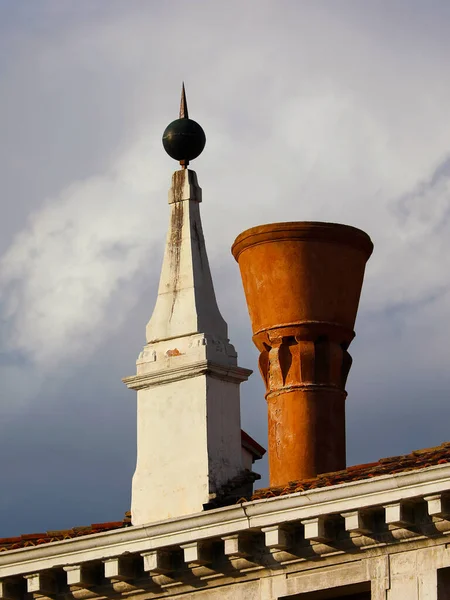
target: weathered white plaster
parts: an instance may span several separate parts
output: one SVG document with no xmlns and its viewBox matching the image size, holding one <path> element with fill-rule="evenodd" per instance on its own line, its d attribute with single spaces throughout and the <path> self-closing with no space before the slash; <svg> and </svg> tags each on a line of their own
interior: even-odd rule
<svg viewBox="0 0 450 600">
<path fill-rule="evenodd" d="M 75 586 L 87 588 L 92 586 L 96 583 L 96 579 L 93 572 L 92 567 L 88 564 L 72 565 L 64 567 L 65 572 L 66 570 L 67 584 L 69 586 Z"/>
<path fill-rule="evenodd" d="M 104 572 L 105 578 L 110 579 L 125 581 L 133 579 L 134 573 L 133 565 L 129 556 L 122 556 L 124 557 L 119 557 L 107 559 L 103 561 L 104 567 Z"/>
<path fill-rule="evenodd" d="M 172 186 L 169 192 L 169 202 L 171 209 L 170 222 L 157 299 L 152 316 L 147 326 L 147 342 L 159 341 L 199 333 L 213 335 L 222 340 L 227 340 L 227 326 L 218 309 L 208 261 L 200 216 L 199 205 L 202 199 L 201 189 L 198 185 L 196 172 L 186 169 L 174 172 L 172 179 Z"/>
<path fill-rule="evenodd" d="M 128 387 L 137 391 L 137 462 L 132 485 L 132 521 L 134 526 L 198 512 L 219 493 L 224 485 L 243 471 L 241 440 L 239 384 L 247 379 L 251 371 L 238 367 L 236 352 L 227 337 L 227 326 L 217 306 L 202 230 L 199 208 L 201 193 L 194 171 L 182 170 L 174 173 L 169 198 L 171 212 L 169 230 L 155 309 L 147 327 L 147 344 L 137 359 L 137 374 L 124 380 Z"/>
<path fill-rule="evenodd" d="M 250 544 L 248 538 L 243 534 L 236 534 L 234 535 L 221 537 L 224 542 L 224 555 L 228 557 L 242 558 L 246 558 L 251 553 Z"/>
<path fill-rule="evenodd" d="M 265 546 L 270 549 L 285 549 L 289 547 L 290 543 L 290 537 L 287 531 L 278 525 L 277 525 L 261 529 L 265 535 Z"/>
<path fill-rule="evenodd" d="M 244 469 L 246 469 L 251 470 L 252 468 L 253 461 L 253 457 L 250 451 L 242 446 L 242 464 Z"/>
<path fill-rule="evenodd" d="M 305 539 L 309 540 L 318 541 L 326 541 L 327 537 L 325 524 L 326 524 L 324 517 L 320 516 L 301 521 L 304 526 L 304 533 Z"/>
<path fill-rule="evenodd" d="M 441 494 L 433 494 L 435 495 L 426 496 L 425 499 L 427 503 L 428 514 L 431 516 L 440 517 L 448 517 L 450 514 L 450 505 L 449 498 Z"/>
<path fill-rule="evenodd" d="M 144 571 L 148 572 L 152 574 L 165 574 L 171 572 L 171 568 L 168 551 L 160 550 L 155 550 L 150 552 L 145 552 L 141 554 L 143 558 L 144 562 Z"/>
<path fill-rule="evenodd" d="M 138 391 L 138 446 L 137 465 L 133 480 L 132 512 L 134 524 L 146 523 L 198 512 L 223 485 L 241 470 L 241 450 L 238 384 L 216 379 L 207 372 L 187 379 Z"/>
<path fill-rule="evenodd" d="M 391 525 L 395 525 L 399 527 L 406 527 L 412 524 L 412 513 L 411 506 L 406 503 L 402 502 L 397 502 L 385 506 L 385 522 Z"/>
<path fill-rule="evenodd" d="M 345 523 L 345 527 L 346 531 L 358 533 L 365 534 L 371 531 L 368 517 L 363 514 L 361 510 L 351 511 L 351 512 L 344 513 L 340 516 L 344 517 Z"/>
</svg>

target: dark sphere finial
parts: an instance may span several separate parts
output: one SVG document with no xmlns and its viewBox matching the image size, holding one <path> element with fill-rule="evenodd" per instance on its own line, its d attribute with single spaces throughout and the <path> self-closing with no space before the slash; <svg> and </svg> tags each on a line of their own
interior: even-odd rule
<svg viewBox="0 0 450 600">
<path fill-rule="evenodd" d="M 183 168 L 186 168 L 190 161 L 198 157 L 204 149 L 206 141 L 206 136 L 201 126 L 195 121 L 189 118 L 184 84 L 183 82 L 180 109 L 180 115 L 178 119 L 170 123 L 166 128 L 163 134 L 162 140 L 164 148 L 171 157 L 179 161 Z"/>
</svg>

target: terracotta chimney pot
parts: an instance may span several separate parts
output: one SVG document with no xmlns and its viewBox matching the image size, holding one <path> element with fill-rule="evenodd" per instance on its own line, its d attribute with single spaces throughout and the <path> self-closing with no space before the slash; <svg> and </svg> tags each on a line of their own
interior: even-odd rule
<svg viewBox="0 0 450 600">
<path fill-rule="evenodd" d="M 271 486 L 283 485 L 291 481 L 342 469 L 346 467 L 345 436 L 345 384 L 352 360 L 347 350 L 355 334 L 353 330 L 364 276 L 365 265 L 373 250 L 373 245 L 368 235 L 359 229 L 341 224 L 313 222 L 292 222 L 263 225 L 242 232 L 233 243 L 232 252 L 239 264 L 253 331 L 253 340 L 260 352 L 259 367 L 266 385 L 269 423 L 269 469 Z"/>
</svg>

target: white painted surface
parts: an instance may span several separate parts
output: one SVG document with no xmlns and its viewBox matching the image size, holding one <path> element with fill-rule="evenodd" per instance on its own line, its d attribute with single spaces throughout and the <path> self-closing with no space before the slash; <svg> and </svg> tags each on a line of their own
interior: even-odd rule
<svg viewBox="0 0 450 600">
<path fill-rule="evenodd" d="M 242 462 L 243 468 L 248 470 L 252 470 L 253 461 L 253 457 L 250 451 L 243 447 L 242 448 Z"/>
<path fill-rule="evenodd" d="M 199 333 L 211 334 L 224 341 L 228 339 L 226 323 L 221 315 L 217 305 L 208 261 L 200 216 L 199 204 L 202 196 L 195 172 L 187 169 L 174 172 L 172 179 L 172 186 L 169 192 L 169 201 L 171 212 L 165 251 L 157 299 L 153 314 L 147 326 L 147 342 L 159 341 Z"/>
<path fill-rule="evenodd" d="M 216 379 L 206 374 L 138 391 L 138 447 L 137 464 L 132 487 L 132 519 L 135 524 L 149 523 L 183 515 L 197 513 L 216 491 L 241 470 L 241 450 L 238 384 Z"/>
<path fill-rule="evenodd" d="M 236 352 L 227 337 L 227 326 L 217 306 L 202 230 L 199 208 L 201 193 L 194 171 L 182 170 L 174 173 L 169 194 L 170 222 L 157 300 L 153 314 L 147 326 L 147 343 L 137 360 L 137 374 L 124 380 L 129 387 L 138 391 L 137 409 L 138 435 L 137 463 L 132 485 L 132 521 L 135 526 L 199 512 L 229 480 L 243 471 L 241 441 L 239 384 L 248 378 L 250 371 L 238 367 Z"/>
</svg>

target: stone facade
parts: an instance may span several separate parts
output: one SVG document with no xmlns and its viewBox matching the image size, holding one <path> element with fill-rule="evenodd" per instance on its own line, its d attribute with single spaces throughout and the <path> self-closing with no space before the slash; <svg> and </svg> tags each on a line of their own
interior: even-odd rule
<svg viewBox="0 0 450 600">
<path fill-rule="evenodd" d="M 35 547 L 18 549 L 0 554 L 0 598 L 15 600 L 28 594 L 37 599 L 141 598 L 262 600 L 340 598 L 384 600 L 446 600 L 449 596 L 450 553 L 447 546 L 450 529 L 450 505 L 447 494 L 450 490 L 450 464 L 443 464 L 418 470 L 239 504 L 143 526 L 134 526 Z"/>
</svg>

